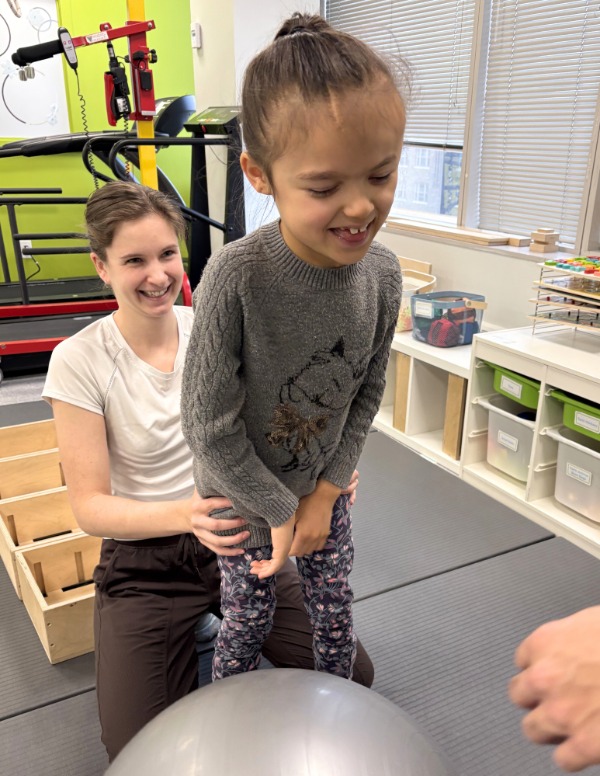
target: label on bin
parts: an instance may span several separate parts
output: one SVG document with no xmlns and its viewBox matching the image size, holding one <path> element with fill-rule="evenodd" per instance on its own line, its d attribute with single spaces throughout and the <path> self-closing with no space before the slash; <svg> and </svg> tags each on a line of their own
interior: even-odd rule
<svg viewBox="0 0 600 776">
<path fill-rule="evenodd" d="M 587 486 L 591 486 L 592 482 L 592 473 L 589 471 L 575 465 L 567 462 L 566 469 L 566 474 L 570 477 L 583 484 Z"/>
<path fill-rule="evenodd" d="M 519 441 L 517 438 L 502 431 L 498 431 L 497 439 L 499 444 L 515 452 L 518 450 Z"/>
<path fill-rule="evenodd" d="M 501 377 L 500 385 L 501 389 L 517 398 L 521 399 L 523 385 L 522 384 L 503 375 Z"/>
<path fill-rule="evenodd" d="M 428 301 L 415 300 L 414 305 L 414 313 L 415 317 L 420 317 L 432 319 L 434 318 L 434 307 L 432 302 Z"/>
<path fill-rule="evenodd" d="M 574 424 L 582 428 L 584 428 L 595 433 L 600 433 L 600 419 L 594 417 L 580 411 L 576 411 L 574 415 Z"/>
</svg>

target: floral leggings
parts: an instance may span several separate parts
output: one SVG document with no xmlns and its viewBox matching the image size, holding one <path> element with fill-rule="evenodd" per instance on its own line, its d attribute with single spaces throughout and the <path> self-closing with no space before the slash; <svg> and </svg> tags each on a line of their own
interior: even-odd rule
<svg viewBox="0 0 600 776">
<path fill-rule="evenodd" d="M 351 678 L 356 652 L 356 637 L 353 630 L 352 613 L 353 594 L 347 578 L 352 568 L 354 550 L 352 541 L 349 496 L 345 495 L 339 497 L 334 506 L 330 534 L 324 548 L 308 556 L 298 557 L 297 563 L 305 604 L 313 629 L 313 651 L 316 670 Z M 274 576 L 261 580 L 250 572 L 251 561 L 270 558 L 271 546 L 250 548 L 240 556 L 218 556 L 221 578 L 221 594 L 223 619 L 215 647 L 212 670 L 213 680 L 256 669 L 260 661 L 262 645 L 271 630 L 276 598 Z"/>
</svg>

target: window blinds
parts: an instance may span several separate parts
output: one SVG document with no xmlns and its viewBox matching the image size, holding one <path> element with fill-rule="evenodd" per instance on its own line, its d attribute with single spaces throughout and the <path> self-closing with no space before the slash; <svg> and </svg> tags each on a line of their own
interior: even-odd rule
<svg viewBox="0 0 600 776">
<path fill-rule="evenodd" d="M 326 17 L 334 27 L 355 35 L 393 60 L 401 57 L 408 62 L 412 71 L 413 97 L 409 110 L 405 141 L 438 145 L 463 145 L 475 0 L 362 0 L 327 0 L 325 7 Z"/>
<path fill-rule="evenodd" d="M 562 242 L 574 244 L 580 215 L 600 82 L 600 15 L 597 4 L 584 0 L 492 0 L 488 64 L 484 106 L 480 172 L 479 223 L 481 228 L 524 234 L 540 227 L 551 227 L 560 233 Z"/>
</svg>

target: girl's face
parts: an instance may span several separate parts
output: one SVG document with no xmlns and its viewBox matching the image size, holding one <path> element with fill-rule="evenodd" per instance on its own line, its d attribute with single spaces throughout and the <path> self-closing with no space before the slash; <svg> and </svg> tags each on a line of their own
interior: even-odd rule
<svg viewBox="0 0 600 776">
<path fill-rule="evenodd" d="M 124 222 L 116 231 L 112 243 L 106 250 L 107 261 L 103 261 L 93 252 L 92 257 L 100 278 L 111 287 L 118 302 L 121 314 L 128 311 L 145 316 L 158 317 L 170 312 L 181 288 L 184 271 L 176 232 L 167 220 L 155 213 L 137 220 Z"/>
<path fill-rule="evenodd" d="M 335 268 L 357 263 L 365 256 L 376 234 L 386 219 L 394 198 L 405 123 L 404 107 L 396 91 L 389 87 L 359 90 L 330 101 L 318 102 L 309 107 L 303 106 L 305 132 L 292 130 L 292 135 L 282 156 L 273 163 L 270 178 L 247 155 L 241 159 L 245 173 L 257 191 L 273 195 L 281 217 L 281 232 L 288 247 L 300 258 L 310 264 L 325 268 Z"/>
</svg>

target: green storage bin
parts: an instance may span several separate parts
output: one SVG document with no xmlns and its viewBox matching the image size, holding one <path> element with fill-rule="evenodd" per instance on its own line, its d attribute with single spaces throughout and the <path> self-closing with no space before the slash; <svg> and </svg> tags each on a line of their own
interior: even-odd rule
<svg viewBox="0 0 600 776">
<path fill-rule="evenodd" d="M 530 409 L 537 409 L 539 399 L 540 383 L 537 381 L 494 364 L 486 362 L 494 371 L 494 380 L 493 385 L 495 391 Z"/>
<path fill-rule="evenodd" d="M 579 433 L 600 442 L 600 406 L 582 401 L 558 390 L 551 390 L 550 395 L 563 403 L 563 422 L 565 426 Z"/>
</svg>

